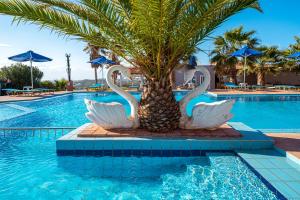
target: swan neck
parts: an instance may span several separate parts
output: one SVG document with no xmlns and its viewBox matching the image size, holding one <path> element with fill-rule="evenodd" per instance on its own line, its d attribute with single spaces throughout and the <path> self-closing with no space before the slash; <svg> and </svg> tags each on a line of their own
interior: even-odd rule
<svg viewBox="0 0 300 200">
<path fill-rule="evenodd" d="M 198 86 L 192 91 L 185 96 L 183 98 L 180 102 L 180 106 L 181 112 L 182 117 L 186 119 L 188 118 L 188 116 L 186 112 L 186 108 L 188 103 L 194 98 L 204 93 L 208 88 L 209 87 L 211 78 L 209 70 L 202 66 L 198 66 L 196 69 L 196 71 L 198 71 L 202 73 L 204 77 L 204 80 L 202 84 Z"/>
<path fill-rule="evenodd" d="M 112 78 L 113 72 L 118 71 L 128 71 L 129 69 L 121 65 L 115 65 L 113 66 L 112 66 L 108 69 L 106 79 L 108 86 L 115 92 L 127 100 L 130 106 L 131 110 L 130 118 L 131 117 L 138 125 L 138 118 L 137 114 L 138 104 L 137 100 L 129 93 L 124 90 L 118 86 L 114 84 L 114 82 Z"/>
</svg>

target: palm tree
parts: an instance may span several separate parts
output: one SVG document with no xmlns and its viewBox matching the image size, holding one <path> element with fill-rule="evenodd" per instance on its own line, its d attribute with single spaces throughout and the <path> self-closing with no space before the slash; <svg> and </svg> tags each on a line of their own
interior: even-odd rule
<svg viewBox="0 0 300 200">
<path fill-rule="evenodd" d="M 299 72 L 300 71 L 300 67 L 299 60 L 297 59 L 286 59 L 285 61 L 284 70 L 289 71 Z M 295 43 L 288 46 L 290 47 L 284 51 L 283 54 L 286 56 L 290 55 L 297 52 L 300 52 L 300 37 L 296 36 L 293 38 L 295 39 Z"/>
<path fill-rule="evenodd" d="M 84 51 L 90 55 L 90 61 L 95 59 L 99 57 L 100 55 L 99 53 L 100 47 L 93 45 L 89 43 L 88 43 L 86 47 L 82 50 Z M 96 85 L 98 82 L 97 69 L 101 66 L 98 64 L 92 64 L 91 62 L 91 66 L 94 70 L 95 80 Z"/>
<path fill-rule="evenodd" d="M 243 25 L 239 27 L 231 30 L 224 33 L 224 35 L 218 36 L 214 39 L 214 43 L 215 47 L 211 54 L 212 55 L 211 62 L 216 64 L 215 70 L 218 75 L 230 75 L 234 83 L 237 83 L 237 76 L 238 72 L 237 65 L 240 61 L 235 57 L 230 57 L 230 54 L 241 48 L 241 47 L 246 45 L 252 48 L 259 44 L 258 39 L 254 37 L 255 31 L 244 31 Z"/>
<path fill-rule="evenodd" d="M 282 69 L 284 59 L 281 51 L 278 50 L 278 47 L 274 46 L 269 47 L 265 46 L 261 46 L 261 47 L 256 48 L 263 53 L 262 56 L 257 57 L 254 62 L 250 63 L 251 69 L 249 70 L 257 75 L 257 85 L 265 85 L 265 75 L 268 74 L 275 74 L 281 71 Z"/>
<path fill-rule="evenodd" d="M 141 71 L 145 77 L 146 81 L 139 107 L 139 117 L 141 127 L 153 131 L 168 131 L 178 127 L 181 114 L 178 103 L 173 94 L 170 81 L 170 75 L 182 59 L 189 57 L 196 49 L 198 45 L 220 25 L 231 16 L 247 8 L 253 8 L 260 10 L 258 0 L 151 0 L 80 0 L 76 1 L 66 0 L 1 0 L 0 5 L 0 13 L 13 16 L 17 22 L 32 22 L 44 28 L 49 28 L 61 34 L 74 37 L 96 46 L 104 47 L 126 60 Z"/>
<path fill-rule="evenodd" d="M 299 52 L 300 52 L 300 37 L 296 36 L 293 38 L 295 39 L 295 43 L 290 45 L 289 44 L 289 49 L 290 49 L 292 53 Z"/>
</svg>

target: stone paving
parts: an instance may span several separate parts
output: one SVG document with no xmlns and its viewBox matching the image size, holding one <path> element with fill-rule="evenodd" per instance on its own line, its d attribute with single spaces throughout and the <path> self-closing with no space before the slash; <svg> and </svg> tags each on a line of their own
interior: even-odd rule
<svg viewBox="0 0 300 200">
<path fill-rule="evenodd" d="M 218 90 L 213 90 L 208 93 L 210 93 L 214 95 L 241 95 L 239 94 L 246 95 L 271 95 L 269 94 L 276 95 L 293 94 L 300 94 L 300 91 L 292 90 L 279 90 L 273 89 L 255 90 L 234 90 L 220 89 L 216 89 Z"/>
<path fill-rule="evenodd" d="M 0 96 L 0 103 L 2 102 L 19 101 L 33 100 L 40 99 L 48 97 L 50 97 L 58 95 L 67 94 L 71 92 L 65 91 L 59 91 L 52 94 L 48 94 L 48 93 L 40 95 L 32 95 L 34 96 L 28 95 L 29 96 L 21 95 L 4 96 Z"/>
<path fill-rule="evenodd" d="M 273 138 L 275 142 L 275 146 L 294 156 L 300 160 L 300 133 L 293 133 L 295 134 L 289 133 L 269 133 L 267 135 Z"/>
<path fill-rule="evenodd" d="M 241 134 L 237 131 L 231 127 L 227 125 L 222 126 L 216 130 L 176 130 L 172 132 L 168 133 L 155 133 L 151 132 L 141 129 L 120 129 L 106 130 L 94 124 L 91 124 L 79 131 L 78 136 L 79 137 L 141 137 L 145 136 L 152 137 L 170 137 L 200 138 L 198 137 L 205 138 L 236 138 L 241 137 Z"/>
</svg>

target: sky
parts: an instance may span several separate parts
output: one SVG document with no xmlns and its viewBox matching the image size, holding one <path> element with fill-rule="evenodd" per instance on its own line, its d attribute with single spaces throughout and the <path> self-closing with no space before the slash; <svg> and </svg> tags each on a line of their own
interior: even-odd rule
<svg viewBox="0 0 300 200">
<path fill-rule="evenodd" d="M 62 37 L 45 29 L 40 30 L 38 26 L 30 24 L 12 24 L 12 18 L 7 16 L 0 15 L 0 67 L 13 63 L 7 59 L 10 56 L 25 52 L 25 51 L 32 50 L 48 57 L 53 58 L 53 62 L 41 63 L 37 65 L 44 73 L 44 80 L 54 80 L 62 78 L 67 78 L 66 67 L 66 61 L 65 54 L 70 52 L 71 56 L 72 80 L 93 79 L 95 74 L 87 62 L 89 57 L 84 51 L 85 43 L 72 39 Z M 294 36 L 300 36 L 300 14 L 299 10 L 300 6 L 300 0 L 259 0 L 264 13 L 261 13 L 253 9 L 247 9 L 232 17 L 214 31 L 211 36 L 221 35 L 226 31 L 243 25 L 246 31 L 252 30 L 256 30 L 256 37 L 260 39 L 262 44 L 269 45 L 276 45 L 281 49 L 287 48 L 290 44 L 294 42 Z M 213 49 L 213 43 L 212 39 L 208 39 L 198 47 L 204 50 L 209 50 Z M 198 62 L 202 64 L 209 64 L 209 58 L 205 53 L 197 53 Z"/>
</svg>

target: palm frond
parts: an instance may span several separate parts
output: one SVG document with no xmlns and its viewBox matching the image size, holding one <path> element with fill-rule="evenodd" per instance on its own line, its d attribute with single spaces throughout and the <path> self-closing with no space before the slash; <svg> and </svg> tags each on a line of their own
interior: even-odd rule
<svg viewBox="0 0 300 200">
<path fill-rule="evenodd" d="M 108 49 L 115 53 L 134 65 L 139 67 L 148 79 L 154 79 L 158 80 L 168 76 L 181 60 L 188 57 L 197 50 L 197 46 L 214 30 L 231 16 L 247 8 L 253 8 L 260 10 L 257 0 L 146 0 L 79 0 L 75 1 L 71 0 L 2 0 L 0 3 L 0 14 L 14 16 L 14 21 L 19 22 L 28 22 L 36 24 L 43 28 L 48 28 L 62 35 L 71 36 L 96 46 Z M 255 33 L 249 33 L 250 36 Z"/>
</svg>

